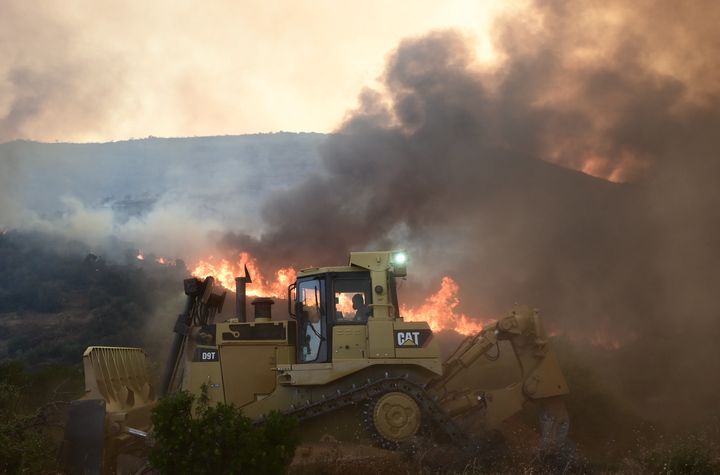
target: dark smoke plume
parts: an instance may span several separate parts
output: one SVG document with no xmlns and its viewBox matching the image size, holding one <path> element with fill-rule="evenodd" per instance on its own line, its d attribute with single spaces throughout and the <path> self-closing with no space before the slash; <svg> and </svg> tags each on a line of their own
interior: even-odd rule
<svg viewBox="0 0 720 475">
<path fill-rule="evenodd" d="M 719 176 L 720 79 L 720 5 L 715 2 L 595 2 L 539 1 L 531 10 L 505 17 L 495 27 L 496 48 L 505 61 L 493 70 L 477 65 L 468 40 L 456 32 L 444 31 L 404 41 L 387 62 L 382 91 L 364 90 L 358 109 L 352 112 L 323 149 L 324 170 L 290 191 L 273 197 L 263 209 L 266 230 L 260 240 L 241 234 L 227 234 L 223 243 L 231 249 L 249 251 L 273 266 L 341 263 L 350 249 L 403 247 L 415 252 L 410 277 L 421 287 L 442 273 L 450 273 L 460 282 L 465 310 L 480 317 L 497 315 L 517 300 L 541 306 L 556 331 L 590 340 L 616 341 L 626 345 L 628 364 L 642 372 L 664 368 L 648 386 L 647 393 L 679 395 L 685 389 L 685 402 L 675 406 L 678 414 L 691 414 L 691 406 L 712 401 L 718 394 L 716 384 L 707 385 L 707 376 L 718 367 L 716 340 L 720 335 L 720 314 L 716 300 L 720 263 Z M 702 370 L 690 363 L 708 364 Z M 668 401 L 655 399 L 659 408 Z"/>
</svg>

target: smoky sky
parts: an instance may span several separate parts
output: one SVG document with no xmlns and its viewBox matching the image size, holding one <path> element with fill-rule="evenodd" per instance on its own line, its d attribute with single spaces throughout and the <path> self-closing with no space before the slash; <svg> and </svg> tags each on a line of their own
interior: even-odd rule
<svg viewBox="0 0 720 475">
<path fill-rule="evenodd" d="M 589 341 L 595 338 L 617 340 L 633 351 L 627 365 L 638 363 L 638 372 L 661 366 L 665 372 L 650 384 L 658 394 L 675 394 L 665 386 L 688 389 L 696 399 L 685 397 L 676 412 L 713 400 L 719 393 L 703 376 L 718 370 L 716 341 L 720 334 L 720 311 L 715 300 L 720 279 L 720 205 L 718 147 L 720 143 L 720 3 L 709 1 L 679 2 L 670 1 L 606 2 L 553 0 L 533 2 L 496 20 L 492 35 L 501 61 L 491 67 L 477 62 L 473 40 L 458 31 L 442 30 L 406 39 L 388 57 L 380 85 L 361 91 L 358 106 L 320 147 L 321 162 L 292 173 L 272 174 L 273 163 L 261 179 L 274 185 L 271 193 L 245 193 L 243 206 L 260 209 L 259 223 L 250 229 L 230 220 L 214 219 L 211 228 L 222 231 L 218 240 L 196 238 L 202 251 L 230 255 L 244 250 L 253 254 L 265 269 L 343 264 L 350 250 L 404 248 L 410 252 L 409 278 L 402 291 L 415 302 L 437 286 L 440 275 L 451 275 L 460 285 L 462 310 L 473 317 L 496 317 L 517 301 L 540 307 L 553 331 Z M 180 210 L 171 231 L 174 240 L 193 230 L 201 211 L 187 212 L 184 190 L 162 190 L 162 196 L 151 198 Z M 0 178 L 3 214 L 19 214 L 10 201 L 23 183 L 6 175 Z M 222 199 L 232 204 L 233 174 L 215 173 L 223 180 Z M 164 223 L 159 220 L 150 236 L 162 248 Z M 188 179 L 166 182 L 190 186 L 199 169 L 185 168 Z M 7 161 L 5 167 L 18 167 L 18 160 Z M 205 152 L 194 150 L 200 162 Z M 238 162 L 232 172 L 242 174 Z"/>
<path fill-rule="evenodd" d="M 684 372 L 694 358 L 714 367 L 718 357 L 708 358 L 720 333 L 720 312 L 716 296 L 720 278 L 720 208 L 718 147 L 720 143 L 719 56 L 718 3 L 708 2 L 611 2 L 539 1 L 527 15 L 506 16 L 495 25 L 495 46 L 506 59 L 501 69 L 489 70 L 478 67 L 463 35 L 448 30 L 405 40 L 389 58 L 383 78 L 383 89 L 363 91 L 360 104 L 322 149 L 324 169 L 293 190 L 273 197 L 262 209 L 266 230 L 260 240 L 235 232 L 224 237 L 227 247 L 257 252 L 263 262 L 322 265 L 344 260 L 349 249 L 404 247 L 411 251 L 410 281 L 429 289 L 431 276 L 444 271 L 460 282 L 463 309 L 474 315 L 495 316 L 519 300 L 541 308 L 555 331 L 587 338 L 595 336 L 640 345 L 653 355 L 666 354 L 666 345 L 693 338 L 703 354 L 692 351 L 681 358 L 658 358 L 655 363 L 668 364 L 668 375 Z M 588 170 L 609 180 L 589 176 L 577 170 Z"/>
<path fill-rule="evenodd" d="M 473 30 L 482 38 L 492 12 L 509 2 L 450 0 L 440 3 L 431 0 L 361 1 L 339 3 L 326 0 L 306 2 L 266 2 L 255 0 L 221 0 L 213 2 L 160 0 L 150 3 L 140 0 L 101 4 L 92 0 L 54 1 L 37 3 L 20 0 L 0 0 L 0 143 L 18 139 L 83 142 L 122 140 L 149 135 L 171 137 L 268 132 L 280 130 L 326 132 L 332 130 L 363 84 L 372 81 L 382 69 L 384 54 L 403 37 L 433 28 L 454 26 Z"/>
<path fill-rule="evenodd" d="M 670 16 L 675 4 L 653 2 L 631 9 L 612 3 L 597 12 L 590 2 L 540 2 L 531 15 L 540 24 L 530 29 L 525 17 L 507 17 L 495 25 L 496 46 L 508 59 L 500 70 L 485 71 L 478 69 L 464 36 L 447 30 L 404 41 L 387 62 L 382 91 L 365 90 L 360 105 L 323 148 L 323 171 L 288 193 L 273 196 L 262 210 L 267 230 L 260 241 L 228 235 L 227 242 L 240 248 L 253 247 L 267 259 L 297 264 L 338 261 L 351 249 L 382 245 L 407 245 L 432 252 L 429 266 L 449 269 L 463 266 L 462 276 L 484 288 L 481 305 L 492 308 L 521 296 L 570 295 L 569 301 L 601 299 L 603 304 L 639 285 L 668 285 L 663 269 L 678 254 L 695 255 L 695 271 L 713 267 L 717 253 L 710 246 L 717 234 L 715 214 L 717 163 L 714 152 L 718 97 L 707 85 L 716 77 L 713 69 L 690 84 L 657 68 L 652 55 L 663 46 L 656 44 L 655 29 L 663 29 L 678 18 L 710 22 L 717 7 L 699 19 L 685 12 Z M 617 25 L 597 39 L 578 29 L 590 13 L 611 15 Z M 591 165 L 595 173 L 624 183 L 596 179 L 576 171 Z M 667 60 L 692 63 L 692 50 Z M 689 38 L 703 26 L 687 23 L 683 29 Z M 562 282 L 572 282 L 577 288 L 559 292 Z M 655 22 L 635 20 L 654 11 Z M 642 267 L 646 278 L 634 279 Z M 695 40 L 704 43 L 709 39 L 698 35 Z"/>
<path fill-rule="evenodd" d="M 113 103 L 117 97 L 119 86 L 125 81 L 123 56 L 93 50 L 90 42 L 85 38 L 73 36 L 81 30 L 72 29 L 59 15 L 53 15 L 54 7 L 48 4 L 43 6 L 5 0 L 0 5 L 0 134 L 0 143 L 20 138 L 31 138 L 32 133 L 42 138 L 73 136 L 78 129 L 96 128 L 112 116 Z M 62 13 L 72 16 L 69 5 Z"/>
</svg>

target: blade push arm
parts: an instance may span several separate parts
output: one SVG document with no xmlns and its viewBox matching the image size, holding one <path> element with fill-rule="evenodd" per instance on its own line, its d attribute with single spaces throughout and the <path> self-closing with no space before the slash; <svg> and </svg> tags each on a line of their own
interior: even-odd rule
<svg viewBox="0 0 720 475">
<path fill-rule="evenodd" d="M 432 382 L 429 389 L 437 394 L 441 404 L 450 415 L 459 415 L 479 406 L 484 406 L 488 425 L 494 426 L 519 410 L 526 400 L 543 400 L 568 393 L 568 387 L 554 352 L 548 343 L 547 336 L 538 313 L 525 306 L 517 306 L 503 318 L 463 341 L 456 351 L 444 362 L 443 376 Z M 521 373 L 521 380 L 507 387 L 498 389 L 483 389 L 470 380 L 468 370 L 475 365 L 483 355 L 492 360 L 489 353 L 501 341 L 508 341 L 512 348 Z M 471 387 L 463 391 L 449 390 L 450 383 L 458 378 L 462 378 Z"/>
</svg>

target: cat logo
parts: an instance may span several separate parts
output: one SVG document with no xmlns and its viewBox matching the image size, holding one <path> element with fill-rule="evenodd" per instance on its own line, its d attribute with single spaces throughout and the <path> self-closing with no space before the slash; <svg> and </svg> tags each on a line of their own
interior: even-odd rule
<svg viewBox="0 0 720 475">
<path fill-rule="evenodd" d="M 406 347 L 423 347 L 432 335 L 432 331 L 427 329 L 421 329 L 417 330 L 394 330 L 395 338 L 395 348 Z"/>
<path fill-rule="evenodd" d="M 413 332 L 407 331 L 409 332 L 397 332 L 397 346 L 419 346 L 419 339 L 420 331 L 411 331 Z"/>
</svg>

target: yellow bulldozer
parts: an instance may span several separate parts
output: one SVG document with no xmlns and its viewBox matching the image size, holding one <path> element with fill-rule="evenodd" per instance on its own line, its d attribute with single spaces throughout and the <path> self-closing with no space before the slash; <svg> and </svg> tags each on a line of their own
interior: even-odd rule
<svg viewBox="0 0 720 475">
<path fill-rule="evenodd" d="M 150 414 L 159 396 L 183 389 L 195 394 L 205 391 L 211 404 L 222 402 L 241 407 L 245 415 L 257 420 L 274 409 L 298 418 L 304 441 L 314 441 L 328 434 L 339 440 L 360 440 L 393 450 L 404 447 L 429 431 L 455 445 L 471 446 L 474 432 L 494 430 L 531 400 L 540 404 L 540 441 L 544 447 L 563 445 L 570 425 L 563 401 L 568 387 L 537 311 L 518 305 L 505 316 L 464 341 L 443 362 L 439 344 L 427 322 L 404 321 L 398 301 L 396 280 L 407 276 L 405 252 L 393 251 L 351 253 L 348 266 L 311 268 L 300 271 L 288 290 L 288 319 L 272 319 L 273 299 L 260 297 L 254 300 L 254 320 L 247 319 L 245 285 L 252 281 L 248 273 L 236 279 L 236 317 L 216 323 L 226 295 L 214 292 L 214 278 L 184 280 L 186 306 L 174 325 L 175 337 L 158 393 L 153 388 L 144 351 L 136 348 L 90 347 L 83 354 L 86 392 L 83 398 L 71 404 L 65 439 L 66 460 L 71 473 L 113 473 L 122 454 L 142 453 L 152 431 Z M 490 388 L 475 369 L 492 365 L 503 345 L 514 353 L 514 382 Z"/>
</svg>

